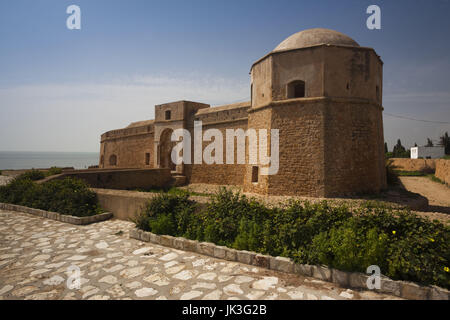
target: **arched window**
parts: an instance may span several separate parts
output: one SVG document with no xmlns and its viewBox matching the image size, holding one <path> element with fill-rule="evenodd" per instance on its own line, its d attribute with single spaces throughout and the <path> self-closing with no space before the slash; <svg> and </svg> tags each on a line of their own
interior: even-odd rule
<svg viewBox="0 0 450 320">
<path fill-rule="evenodd" d="M 294 80 L 287 85 L 287 99 L 298 98 L 306 97 L 305 96 L 305 82 L 301 80 Z"/>
<path fill-rule="evenodd" d="M 113 166 L 117 165 L 117 156 L 114 154 L 110 156 L 109 160 L 109 164 Z"/>
</svg>

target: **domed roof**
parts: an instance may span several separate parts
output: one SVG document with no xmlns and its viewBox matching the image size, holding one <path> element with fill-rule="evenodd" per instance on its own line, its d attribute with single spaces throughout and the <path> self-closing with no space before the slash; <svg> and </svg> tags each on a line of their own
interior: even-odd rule
<svg viewBox="0 0 450 320">
<path fill-rule="evenodd" d="M 308 29 L 294 34 L 287 38 L 278 45 L 274 50 L 275 51 L 288 50 L 309 47 L 322 44 L 340 45 L 353 46 L 359 47 L 359 44 L 351 38 L 344 34 L 333 30 L 321 28 L 316 28 L 312 29 Z"/>
</svg>

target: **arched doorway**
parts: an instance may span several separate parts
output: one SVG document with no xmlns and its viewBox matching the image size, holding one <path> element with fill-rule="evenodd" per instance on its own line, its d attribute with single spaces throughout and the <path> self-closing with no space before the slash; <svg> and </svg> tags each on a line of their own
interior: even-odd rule
<svg viewBox="0 0 450 320">
<path fill-rule="evenodd" d="M 172 129 L 165 129 L 162 133 L 160 137 L 159 152 L 159 159 L 160 167 L 165 168 L 169 168 L 173 171 L 177 170 L 176 169 L 176 165 L 172 162 L 171 157 L 171 153 L 173 148 L 176 144 L 176 142 L 172 142 L 171 140 L 171 136 L 173 131 Z"/>
</svg>

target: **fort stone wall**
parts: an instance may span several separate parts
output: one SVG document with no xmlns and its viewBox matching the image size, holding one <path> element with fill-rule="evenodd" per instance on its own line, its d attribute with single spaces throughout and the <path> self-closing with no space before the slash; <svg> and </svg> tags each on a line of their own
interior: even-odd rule
<svg viewBox="0 0 450 320">
<path fill-rule="evenodd" d="M 384 143 L 381 114 L 381 107 L 376 104 L 355 99 L 327 99 L 325 103 L 324 116 L 326 125 L 324 129 L 324 144 L 325 196 L 378 192 L 387 187 L 386 182 L 386 174 L 384 154 Z"/>
<path fill-rule="evenodd" d="M 193 158 L 194 144 L 192 140 L 192 158 L 191 165 L 184 165 L 185 174 L 189 183 L 204 183 L 224 185 L 242 185 L 244 180 L 245 164 L 237 164 L 237 138 L 234 139 L 234 157 L 233 164 L 227 164 L 226 151 L 227 150 L 226 139 L 227 129 L 234 130 L 242 129 L 246 131 L 248 127 L 248 110 L 250 106 L 248 102 L 214 108 L 200 110 L 195 117 L 195 121 L 202 121 L 202 128 L 203 132 L 209 129 L 218 129 L 222 135 L 223 151 L 222 159 L 224 164 L 206 164 L 202 158 L 202 164 L 194 164 Z M 202 141 L 202 154 L 206 148 L 212 141 Z M 194 136 L 194 128 L 190 125 L 189 129 L 192 138 Z"/>
<path fill-rule="evenodd" d="M 126 128 L 110 131 L 102 135 L 100 168 L 165 168 L 180 181 L 226 185 L 242 185 L 245 191 L 263 194 L 327 197 L 379 191 L 386 187 L 386 179 L 382 111 L 382 92 L 383 62 L 372 48 L 362 47 L 351 38 L 336 31 L 318 28 L 302 31 L 287 38 L 272 51 L 254 63 L 250 70 L 250 102 L 213 107 L 207 104 L 183 100 L 155 106 L 155 120 L 134 123 Z M 247 136 L 245 150 L 239 154 L 235 144 L 233 164 L 226 164 L 226 137 L 227 129 L 255 130 L 260 143 L 259 130 L 264 128 L 268 134 L 268 156 L 275 152 L 270 143 L 271 130 L 279 130 L 279 156 L 278 171 L 270 175 L 264 175 L 266 167 L 256 154 L 257 163 L 250 163 L 251 158 L 262 149 L 260 144 L 252 151 Z M 213 141 L 202 142 L 202 163 L 194 164 L 194 125 L 195 121 L 202 121 L 203 134 L 209 129 L 215 129 L 223 135 L 223 164 L 207 164 L 203 156 L 205 150 Z M 174 165 L 171 159 L 171 151 L 177 142 L 171 140 L 171 133 L 177 129 L 187 130 L 191 136 L 191 163 Z M 237 164 L 237 155 L 245 152 L 245 164 Z"/>
<path fill-rule="evenodd" d="M 107 168 L 111 169 L 118 168 L 154 168 L 154 157 L 155 157 L 153 145 L 154 145 L 154 128 L 153 123 L 136 127 L 114 130 L 103 134 L 101 138 L 99 168 Z"/>
</svg>

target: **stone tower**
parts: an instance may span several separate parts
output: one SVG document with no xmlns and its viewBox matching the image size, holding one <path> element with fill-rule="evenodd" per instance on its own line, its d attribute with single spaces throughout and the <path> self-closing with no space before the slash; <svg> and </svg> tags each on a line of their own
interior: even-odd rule
<svg viewBox="0 0 450 320">
<path fill-rule="evenodd" d="M 361 47 L 351 38 L 341 33 L 326 29 L 311 29 L 294 34 L 283 41 L 272 51 L 254 63 L 251 68 L 251 107 L 248 112 L 248 128 L 279 129 L 279 174 L 263 176 L 259 167 L 251 164 L 246 166 L 244 181 L 245 191 L 267 194 L 284 194 L 323 197 L 339 196 L 367 192 L 376 192 L 386 187 L 386 182 L 382 112 L 382 69 L 383 63 L 373 48 Z"/>
</svg>

